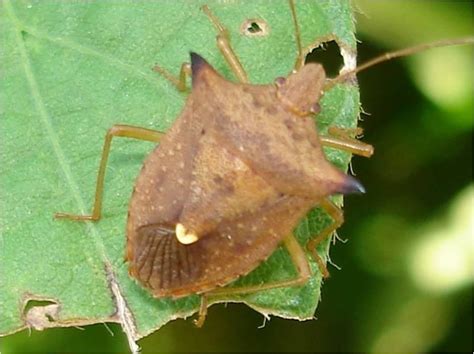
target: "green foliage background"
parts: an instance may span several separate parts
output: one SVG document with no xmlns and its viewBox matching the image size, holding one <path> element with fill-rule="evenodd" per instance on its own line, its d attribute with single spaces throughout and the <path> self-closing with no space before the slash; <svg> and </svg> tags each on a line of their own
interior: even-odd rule
<svg viewBox="0 0 474 354">
<path fill-rule="evenodd" d="M 175 321 L 140 342 L 144 352 L 253 350 L 376 351 L 390 344 L 393 349 L 419 352 L 453 350 L 471 350 L 471 287 L 472 279 L 441 290 L 424 286 L 413 274 L 413 251 L 423 239 L 429 239 L 433 229 L 444 230 L 443 235 L 448 237 L 452 215 L 471 182 L 472 144 L 472 49 L 448 50 L 468 57 L 467 72 L 459 81 L 467 82 L 465 91 L 447 102 L 434 96 L 421 76 L 430 59 L 413 59 L 389 64 L 360 75 L 363 108 L 372 114 L 362 123 L 366 131 L 364 139 L 376 145 L 376 155 L 370 160 L 356 159 L 353 164 L 358 176 L 369 190 L 365 197 L 347 199 L 345 210 L 346 223 L 340 231 L 341 236 L 351 238 L 347 245 L 338 244 L 332 249 L 331 257 L 343 270 L 332 270 L 332 276 L 323 287 L 322 301 L 316 313 L 318 320 L 306 322 L 287 321 L 273 318 L 261 330 L 262 317 L 242 305 L 216 306 L 211 309 L 204 329 L 196 330 L 189 321 Z M 358 3 L 369 18 L 360 17 L 358 23 L 359 37 L 363 42 L 359 52 L 359 61 L 384 51 L 421 41 L 472 34 L 472 4 L 404 2 L 392 8 L 379 8 L 369 1 Z M 73 329 L 54 329 L 29 335 L 24 331 L 2 341 L 2 352 L 20 352 L 42 348 L 49 351 L 125 351 L 127 344 L 119 326 L 110 326 L 115 334 L 113 338 L 102 324 L 81 330 Z M 438 63 L 436 74 L 429 76 L 448 85 L 445 78 L 456 69 L 449 59 Z M 122 121 L 134 113 L 125 107 L 114 122 Z M 152 125 L 153 113 L 150 107 L 150 115 L 141 118 L 145 125 Z M 106 116 L 108 102 L 98 103 L 94 110 L 102 110 Z M 28 152 L 28 137 L 15 137 Z M 84 159 L 95 161 L 96 153 L 91 151 Z M 170 58 L 170 68 L 184 59 Z M 116 160 L 123 160 L 127 148 L 123 148 Z M 101 134 L 90 136 L 100 146 Z M 145 106 L 156 98 L 143 96 Z M 83 126 L 80 131 L 84 134 L 90 130 L 90 126 Z M 63 138 L 73 142 L 75 132 Z M 119 197 L 126 198 L 127 192 L 117 191 Z M 211 27 L 208 38 L 214 38 Z M 110 213 L 114 215 L 120 210 L 112 209 Z M 60 194 L 62 188 L 52 186 Z M 116 169 L 118 179 L 122 171 Z M 108 127 L 93 128 L 102 131 Z M 274 57 L 279 58 L 276 47 Z M 79 161 L 77 172 L 82 169 Z M 443 28 L 438 34 L 435 28 Z M 29 134 L 39 133 L 32 129 Z"/>
</svg>

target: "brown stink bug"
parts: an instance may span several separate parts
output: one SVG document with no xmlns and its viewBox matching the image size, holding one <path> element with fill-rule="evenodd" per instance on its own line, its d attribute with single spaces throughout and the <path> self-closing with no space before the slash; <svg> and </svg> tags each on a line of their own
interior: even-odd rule
<svg viewBox="0 0 474 354">
<path fill-rule="evenodd" d="M 318 113 L 320 96 L 335 84 L 376 63 L 428 47 L 413 48 L 387 55 L 329 81 L 322 66 L 318 64 L 303 65 L 304 61 L 294 3 L 290 1 L 299 53 L 294 71 L 287 77 L 266 85 L 252 85 L 248 81 L 246 72 L 232 49 L 227 30 L 205 5 L 203 10 L 217 30 L 217 45 L 239 82 L 235 83 L 224 79 L 199 54 L 191 53 L 191 64 L 183 64 L 178 80 L 159 67 L 154 68 L 175 84 L 179 90 L 186 90 L 186 75 L 192 75 L 192 90 L 180 115 L 166 134 L 132 126 L 116 125 L 107 132 L 98 178 L 94 208 L 91 215 L 83 216 L 60 213 L 55 217 L 77 220 L 100 220 L 104 176 L 112 136 L 126 136 L 160 143 L 147 159 L 137 179 L 128 212 L 126 257 L 130 274 L 156 297 L 177 298 L 194 294 L 203 294 L 198 325 L 202 324 L 206 313 L 208 296 L 246 293 L 281 287 L 300 286 L 310 278 L 311 272 L 305 251 L 292 234 L 294 228 L 312 207 L 321 206 L 334 221 L 305 245 L 318 263 L 323 275 L 328 275 L 325 265 L 316 252 L 316 247 L 343 223 L 342 210 L 327 197 L 339 193 L 365 192 L 361 184 L 329 163 L 323 153 L 322 146 L 330 146 L 364 156 L 373 154 L 372 147 L 351 137 L 349 132 L 333 128 L 331 136 L 319 136 L 312 117 Z M 253 270 L 273 253 L 280 243 L 286 247 L 298 272 L 297 278 L 248 287 L 224 288 L 229 283 Z"/>
</svg>

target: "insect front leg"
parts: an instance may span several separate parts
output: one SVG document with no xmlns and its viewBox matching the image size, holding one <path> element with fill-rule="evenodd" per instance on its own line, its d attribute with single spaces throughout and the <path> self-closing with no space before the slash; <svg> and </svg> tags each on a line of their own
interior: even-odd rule
<svg viewBox="0 0 474 354">
<path fill-rule="evenodd" d="M 154 66 L 153 70 L 159 73 L 174 85 L 178 91 L 182 92 L 187 91 L 186 81 L 187 77 L 191 77 L 191 65 L 188 63 L 182 63 L 180 71 L 178 78 L 174 76 L 164 69 L 157 65 Z"/>
<path fill-rule="evenodd" d="M 207 314 L 208 300 L 209 297 L 225 297 L 238 294 L 244 294 L 279 288 L 298 286 L 302 286 L 307 282 L 311 275 L 311 269 L 305 252 L 294 236 L 291 234 L 283 240 L 283 244 L 287 250 L 296 269 L 297 274 L 296 278 L 277 281 L 272 283 L 258 285 L 254 285 L 242 287 L 235 287 L 219 288 L 208 292 L 202 295 L 200 308 L 198 318 L 195 322 L 196 326 L 201 327 L 205 320 Z"/>
<path fill-rule="evenodd" d="M 249 83 L 247 74 L 244 69 L 231 45 L 229 33 L 228 31 L 218 19 L 211 11 L 207 5 L 203 5 L 202 9 L 216 28 L 218 32 L 216 39 L 218 48 L 236 77 L 242 83 Z"/>
<path fill-rule="evenodd" d="M 126 125 L 114 125 L 108 131 L 105 138 L 97 179 L 95 196 L 92 214 L 88 215 L 79 215 L 59 212 L 54 214 L 54 218 L 63 218 L 78 221 L 83 221 L 88 220 L 95 221 L 99 220 L 101 216 L 101 212 L 106 165 L 109 156 L 112 139 L 114 137 L 125 137 L 148 141 L 155 142 L 159 142 L 164 133 L 157 131 L 144 128 Z"/>
<path fill-rule="evenodd" d="M 323 242 L 327 238 L 331 236 L 343 223 L 344 219 L 342 210 L 338 206 L 328 199 L 326 198 L 320 203 L 320 207 L 329 214 L 329 215 L 333 220 L 333 222 L 325 228 L 314 238 L 308 241 L 306 247 L 311 253 L 313 257 L 317 263 L 324 278 L 326 278 L 330 275 L 324 262 L 317 252 L 317 246 Z"/>
<path fill-rule="evenodd" d="M 207 5 L 203 5 L 202 9 L 216 28 L 218 32 L 216 37 L 217 45 L 223 56 L 231 69 L 239 81 L 243 83 L 249 83 L 248 77 L 244 69 L 231 45 L 228 31 L 211 11 Z M 178 91 L 182 92 L 187 91 L 186 81 L 187 77 L 191 76 L 191 65 L 188 63 L 183 63 L 181 66 L 180 72 L 178 77 L 171 74 L 166 70 L 158 65 L 154 66 L 153 70 L 159 73 L 176 87 Z"/>
<path fill-rule="evenodd" d="M 330 127 L 328 130 L 329 135 L 325 136 L 320 136 L 321 143 L 325 146 L 331 147 L 351 153 L 357 155 L 365 157 L 370 157 L 374 154 L 374 149 L 372 145 L 362 142 L 357 139 L 352 137 L 351 135 L 359 135 L 363 132 L 361 128 L 350 129 L 346 129 L 337 127 Z"/>
</svg>

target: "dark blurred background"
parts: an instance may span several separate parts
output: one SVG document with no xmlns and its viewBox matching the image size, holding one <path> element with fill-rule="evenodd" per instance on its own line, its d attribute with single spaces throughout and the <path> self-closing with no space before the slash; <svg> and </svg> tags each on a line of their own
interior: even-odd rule
<svg viewBox="0 0 474 354">
<path fill-rule="evenodd" d="M 474 190 L 472 181 L 473 85 L 473 47 L 437 49 L 413 57 L 384 64 L 359 75 L 362 108 L 371 115 L 363 115 L 364 140 L 373 144 L 377 151 L 371 159 L 354 158 L 353 169 L 368 191 L 366 195 L 347 198 L 345 204 L 345 223 L 338 234 L 349 239 L 345 244 L 339 242 L 331 249 L 331 258 L 342 270 L 330 269 L 332 276 L 325 283 L 322 290 L 322 300 L 316 312 L 316 321 L 300 322 L 273 318 L 265 323 L 261 315 L 240 304 L 216 305 L 211 308 L 204 328 L 196 329 L 190 320 L 176 320 L 139 342 L 143 353 L 185 351 L 297 351 L 404 352 L 416 353 L 454 351 L 472 352 L 472 289 L 474 265 Z M 358 10 L 359 63 L 389 50 L 432 40 L 473 34 L 473 15 L 471 2 L 381 1 L 355 1 Z M 126 340 L 119 326 L 111 324 L 81 328 L 53 329 L 42 332 L 23 332 L 2 339 L 2 353 L 38 352 L 127 352 Z M 312 59 L 339 62 L 336 51 L 330 46 L 327 51 L 314 53 Z"/>
</svg>

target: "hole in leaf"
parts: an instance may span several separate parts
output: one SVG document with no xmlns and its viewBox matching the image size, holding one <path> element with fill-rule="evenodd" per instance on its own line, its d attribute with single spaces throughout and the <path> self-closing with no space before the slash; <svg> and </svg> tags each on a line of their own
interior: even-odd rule
<svg viewBox="0 0 474 354">
<path fill-rule="evenodd" d="M 258 19 L 249 19 L 245 21 L 244 21 L 241 26 L 241 33 L 247 36 L 264 36 L 268 34 L 269 33 L 269 29 L 268 25 L 264 20 Z"/>
<path fill-rule="evenodd" d="M 340 49 L 338 45 L 335 41 L 330 41 L 322 44 L 318 47 L 314 49 L 306 56 L 305 60 L 305 64 L 311 62 L 316 62 L 322 64 L 325 70 L 328 77 L 336 77 L 339 73 L 344 64 L 343 59 L 340 53 Z"/>
<path fill-rule="evenodd" d="M 25 314 L 33 308 L 36 307 L 44 307 L 50 305 L 57 304 L 53 301 L 43 300 L 37 300 L 32 299 L 28 300 L 24 308 L 23 313 L 25 313 Z"/>
<path fill-rule="evenodd" d="M 260 27 L 256 22 L 252 22 L 248 28 L 247 29 L 248 32 L 254 34 L 258 32 L 262 31 Z"/>
<path fill-rule="evenodd" d="M 23 311 L 23 316 L 27 325 L 38 330 L 40 330 L 51 327 L 54 327 L 55 325 L 57 315 L 60 309 L 60 305 L 54 301 L 39 299 L 29 298 L 31 299 L 27 299 Z"/>
</svg>

